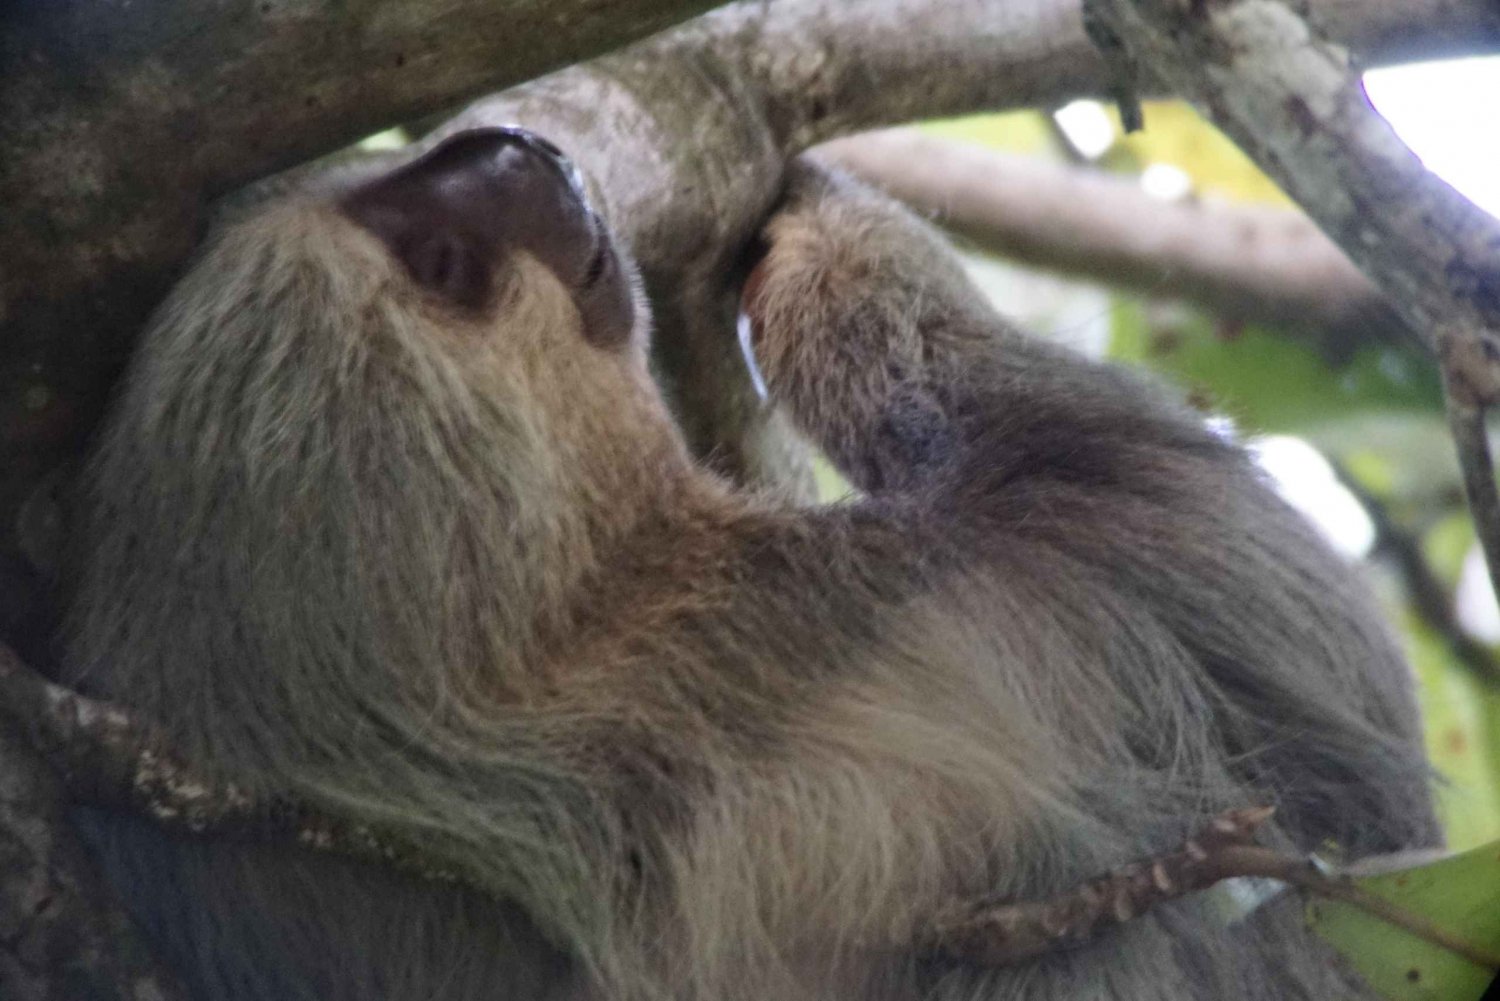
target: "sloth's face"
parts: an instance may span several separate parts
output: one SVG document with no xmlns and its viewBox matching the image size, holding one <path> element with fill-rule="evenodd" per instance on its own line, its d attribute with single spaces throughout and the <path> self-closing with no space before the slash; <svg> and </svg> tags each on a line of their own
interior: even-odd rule
<svg viewBox="0 0 1500 1001">
<path fill-rule="evenodd" d="M 629 270 L 600 216 L 591 208 L 576 169 L 554 144 L 520 128 L 486 128 L 457 133 L 408 165 L 354 188 L 338 202 L 346 216 L 379 237 L 422 293 L 444 306 L 474 315 L 490 315 L 511 306 L 521 284 L 535 280 L 536 269 L 523 265 L 527 259 L 538 264 L 560 285 L 577 310 L 584 338 L 602 349 L 627 343 L 638 322 Z"/>
</svg>

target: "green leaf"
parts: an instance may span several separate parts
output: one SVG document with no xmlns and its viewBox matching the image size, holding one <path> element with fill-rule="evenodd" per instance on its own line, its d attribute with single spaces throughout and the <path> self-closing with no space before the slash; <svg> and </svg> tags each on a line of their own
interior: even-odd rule
<svg viewBox="0 0 1500 1001">
<path fill-rule="evenodd" d="M 1422 711 L 1429 760 L 1440 778 L 1435 790 L 1438 812 L 1450 847 L 1461 850 L 1489 842 L 1500 828 L 1500 744 L 1497 740 L 1496 721 L 1500 719 L 1500 694 L 1455 662 L 1447 642 L 1410 614 L 1403 623 L 1407 649 L 1418 676 L 1417 694 Z M 1500 911 L 1500 893 L 1496 893 L 1495 908 Z"/>
<path fill-rule="evenodd" d="M 1308 921 L 1315 931 L 1337 948 L 1382 996 L 1393 1001 L 1479 1001 L 1498 970 L 1485 968 L 1347 904 L 1316 898 L 1308 904 Z M 1433 863 L 1355 879 L 1361 887 L 1429 920 L 1481 950 L 1500 953 L 1500 842 L 1492 843 Z"/>
</svg>

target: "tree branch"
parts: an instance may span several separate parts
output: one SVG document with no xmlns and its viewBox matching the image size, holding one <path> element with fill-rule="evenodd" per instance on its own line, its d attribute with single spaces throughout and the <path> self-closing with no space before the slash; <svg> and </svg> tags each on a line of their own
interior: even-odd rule
<svg viewBox="0 0 1500 1001">
<path fill-rule="evenodd" d="M 1476 366 L 1457 360 L 1464 355 L 1473 356 L 1475 345 L 1454 343 L 1443 359 L 1445 408 L 1449 426 L 1458 456 L 1466 497 L 1478 540 L 1485 557 L 1493 593 L 1500 596 L 1500 494 L 1497 489 L 1486 416 L 1490 406 L 1479 402 L 1465 379 L 1463 369 Z M 1481 364 L 1491 364 L 1493 347 L 1485 344 Z"/>
<path fill-rule="evenodd" d="M 1263 323 L 1313 337 L 1331 357 L 1343 357 L 1376 338 L 1407 339 L 1409 332 L 1365 276 L 1305 216 L 1291 210 L 1195 201 L 1166 202 L 1148 195 L 1133 181 L 1084 167 L 1065 167 L 946 140 L 911 129 L 895 129 L 836 140 L 819 148 L 820 153 L 909 204 L 985 250 L 1019 262 L 1148 294 L 1182 299 L 1234 320 Z"/>
<path fill-rule="evenodd" d="M 1451 427 L 1457 443 L 1471 510 L 1493 580 L 1500 583 L 1500 506 L 1483 419 L 1485 410 L 1500 398 L 1500 222 L 1480 211 L 1427 170 L 1371 106 L 1345 51 L 1322 39 L 1285 0 L 1212 0 L 1202 4 L 1175 0 L 1087 0 L 1136 55 L 1136 62 L 1160 85 L 1191 98 L 1273 178 L 1278 182 L 1384 291 L 1405 322 L 1434 345 L 1442 366 Z"/>
<path fill-rule="evenodd" d="M 795 0 L 773 4 L 744 3 L 714 16 L 729 19 L 747 15 L 760 22 L 759 63 L 770 107 L 794 108 L 787 143 L 795 149 L 854 131 L 921 118 L 1021 107 L 1051 107 L 1077 97 L 1108 95 L 1111 84 L 1109 69 L 1085 31 L 1081 0 L 945 0 L 939 4 L 917 0 L 878 0 L 853 6 L 821 0 Z M 1329 35 L 1356 52 L 1367 65 L 1500 50 L 1500 12 L 1484 0 L 1304 0 Z"/>
</svg>

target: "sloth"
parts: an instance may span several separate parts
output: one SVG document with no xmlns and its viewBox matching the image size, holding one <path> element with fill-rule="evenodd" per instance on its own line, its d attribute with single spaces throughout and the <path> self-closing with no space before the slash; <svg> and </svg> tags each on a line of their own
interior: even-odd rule
<svg viewBox="0 0 1500 1001">
<path fill-rule="evenodd" d="M 938 233 L 881 195 L 806 160 L 789 166 L 785 196 L 760 235 L 741 300 L 768 391 L 858 491 L 835 505 L 794 507 L 726 482 L 694 461 L 647 369 L 649 313 L 626 248 L 613 239 L 563 154 L 537 135 L 513 128 L 465 131 L 390 173 L 292 195 L 217 234 L 144 333 L 81 486 L 66 647 L 71 681 L 156 719 L 188 759 L 259 794 L 290 793 L 416 846 L 463 879 L 440 882 L 288 846 L 173 837 L 141 818 L 80 809 L 77 825 L 153 945 L 203 1001 L 586 999 L 593 1001 L 780 1001 L 1324 999 L 1352 990 L 1288 899 L 1232 914 L 1212 892 L 1169 903 L 1078 948 L 998 969 L 934 954 L 927 933 L 955 901 L 1046 898 L 1114 866 L 1169 849 L 1215 812 L 1258 803 L 1277 807 L 1265 836 L 1289 850 L 1332 844 L 1349 857 L 1433 843 L 1436 833 L 1407 666 L 1353 574 L 1268 487 L 1244 451 L 1142 379 L 1023 335 L 991 311 Z"/>
</svg>

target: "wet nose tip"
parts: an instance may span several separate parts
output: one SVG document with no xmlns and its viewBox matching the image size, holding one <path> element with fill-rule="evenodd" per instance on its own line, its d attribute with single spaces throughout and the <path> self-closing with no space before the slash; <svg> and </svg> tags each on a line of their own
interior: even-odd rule
<svg viewBox="0 0 1500 1001">
<path fill-rule="evenodd" d="M 491 127 L 460 132 L 446 138 L 419 159 L 353 189 L 340 203 L 348 216 L 380 237 L 420 284 L 464 305 L 479 305 L 489 293 L 491 266 L 504 245 L 521 247 L 546 260 L 565 257 L 568 248 L 591 246 L 598 227 L 577 170 L 553 143 L 519 127 Z"/>
</svg>

